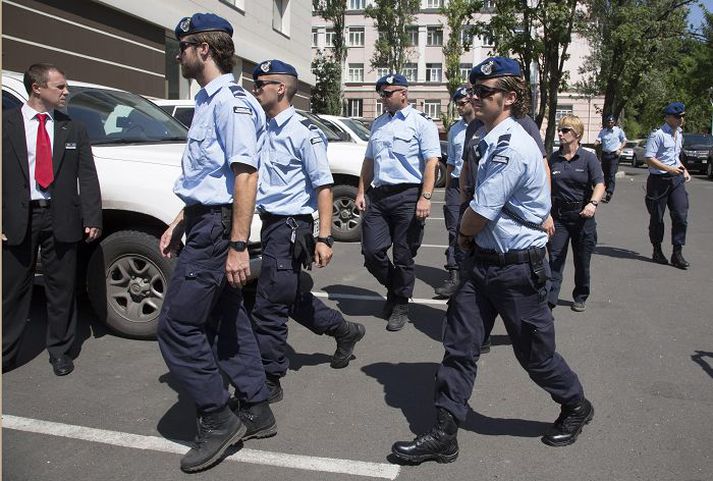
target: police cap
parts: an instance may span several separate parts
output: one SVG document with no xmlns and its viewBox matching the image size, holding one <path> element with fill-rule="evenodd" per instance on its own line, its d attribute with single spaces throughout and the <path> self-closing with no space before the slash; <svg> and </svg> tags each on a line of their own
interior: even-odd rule
<svg viewBox="0 0 713 481">
<path fill-rule="evenodd" d="M 196 13 L 189 17 L 185 17 L 179 21 L 174 31 L 177 39 L 184 37 L 184 36 L 201 32 L 214 31 L 221 31 L 226 33 L 232 37 L 233 33 L 233 28 L 227 20 L 217 15 L 210 13 Z"/>
<path fill-rule="evenodd" d="M 376 85 L 376 92 L 387 86 L 395 86 L 408 87 L 408 81 L 405 76 L 397 73 L 392 73 L 387 75 L 383 76 L 377 80 Z"/>
<path fill-rule="evenodd" d="M 291 65 L 285 62 L 275 59 L 267 60 L 260 63 L 253 69 L 253 78 L 254 80 L 263 75 L 288 75 L 298 77 L 296 69 Z"/>
<path fill-rule="evenodd" d="M 612 114 L 610 114 L 605 117 L 605 122 L 616 121 L 616 117 Z"/>
<path fill-rule="evenodd" d="M 467 88 L 464 86 L 459 86 L 455 91 L 452 96 L 452 100 L 455 101 L 459 100 L 459 99 L 467 96 L 468 95 Z"/>
<path fill-rule="evenodd" d="M 665 107 L 664 112 L 665 115 L 680 115 L 685 114 L 685 104 L 681 102 L 672 102 Z"/>
<path fill-rule="evenodd" d="M 470 70 L 469 80 L 471 84 L 475 84 L 478 79 L 484 79 L 508 76 L 521 76 L 521 71 L 520 64 L 515 60 L 504 57 L 490 57 L 474 67 Z"/>
</svg>

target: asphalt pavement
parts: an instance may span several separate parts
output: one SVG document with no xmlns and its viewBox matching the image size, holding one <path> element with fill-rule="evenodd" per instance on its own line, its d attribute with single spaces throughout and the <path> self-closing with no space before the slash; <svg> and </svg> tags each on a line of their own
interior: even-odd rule
<svg viewBox="0 0 713 481">
<path fill-rule="evenodd" d="M 701 481 L 713 479 L 713 332 L 710 312 L 713 305 L 711 242 L 713 238 L 713 182 L 700 175 L 687 185 L 690 199 L 688 242 L 684 252 L 692 267 L 687 271 L 652 263 L 643 198 L 647 170 L 623 167 L 612 203 L 600 205 L 597 214 L 599 243 L 592 260 L 592 293 L 585 313 L 570 311 L 573 270 L 569 260 L 559 306 L 555 310 L 558 350 L 578 374 L 596 414 L 574 445 L 562 448 L 546 447 L 539 437 L 560 412 L 557 405 L 527 377 L 516 361 L 501 322 L 496 322 L 493 350 L 481 358 L 469 416 L 459 432 L 460 458 L 453 464 L 395 465 L 388 458 L 393 441 L 410 439 L 431 426 L 436 412 L 432 406 L 434 375 L 443 352 L 440 340 L 446 304 L 433 298 L 433 289 L 445 279 L 443 251 L 446 239 L 442 210 L 443 190 L 434 193 L 433 219 L 427 221 L 424 240 L 416 261 L 417 283 L 411 308 L 412 321 L 402 332 L 387 332 L 380 316 L 385 292 L 364 268 L 359 244 L 337 244 L 331 266 L 312 272 L 315 293 L 350 319 L 364 323 L 368 331 L 348 369 L 334 370 L 328 366 L 334 343 L 290 321 L 290 371 L 283 382 L 285 400 L 272 406 L 280 429 L 275 438 L 249 441 L 233 450 L 230 457 L 209 471 L 188 476 L 179 470 L 179 460 L 195 433 L 193 406 L 167 372 L 156 343 L 116 337 L 96 322 L 85 298 L 82 302 L 80 329 L 81 348 L 73 374 L 60 379 L 53 375 L 43 346 L 45 317 L 42 290 L 37 287 L 28 338 L 23 348 L 24 364 L 2 378 L 2 477 L 6 480 L 171 480 L 191 478 L 209 480 L 359 480 L 363 479 L 436 480 L 664 480 Z M 670 256 L 670 222 L 667 216 L 664 252 Z"/>
</svg>

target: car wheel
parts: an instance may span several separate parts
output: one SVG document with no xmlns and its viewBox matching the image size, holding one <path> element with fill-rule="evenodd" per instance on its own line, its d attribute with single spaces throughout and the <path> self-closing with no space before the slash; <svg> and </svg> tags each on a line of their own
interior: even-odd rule
<svg viewBox="0 0 713 481">
<path fill-rule="evenodd" d="M 333 198 L 332 227 L 332 235 L 336 241 L 351 242 L 360 240 L 361 232 L 361 214 L 356 205 L 356 201 L 357 187 L 350 185 L 337 185 L 332 188 Z"/>
<path fill-rule="evenodd" d="M 632 160 L 632 166 L 635 168 L 639 166 L 638 161 L 636 155 L 633 155 Z"/>
<path fill-rule="evenodd" d="M 162 257 L 158 249 L 159 239 L 152 235 L 137 231 L 120 231 L 107 236 L 92 253 L 87 268 L 87 289 L 92 306 L 99 318 L 114 331 L 125 336 L 135 338 L 155 338 L 159 316 L 172 272 L 175 265 L 175 260 Z"/>
<path fill-rule="evenodd" d="M 438 166 L 436 172 L 436 176 L 435 187 L 439 188 L 444 187 L 446 183 L 447 167 L 445 163 L 439 161 Z"/>
<path fill-rule="evenodd" d="M 707 178 L 713 180 L 713 159 L 708 159 L 707 172 Z"/>
</svg>

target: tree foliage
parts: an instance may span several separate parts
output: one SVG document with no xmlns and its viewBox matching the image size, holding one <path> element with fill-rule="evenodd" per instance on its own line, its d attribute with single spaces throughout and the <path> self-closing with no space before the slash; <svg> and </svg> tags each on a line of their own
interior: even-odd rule
<svg viewBox="0 0 713 481">
<path fill-rule="evenodd" d="M 316 84 L 312 91 L 311 104 L 311 110 L 316 113 L 335 115 L 341 115 L 341 66 L 330 56 L 325 55 L 321 50 L 315 56 L 311 65 L 312 71 L 316 77 Z"/>
<path fill-rule="evenodd" d="M 328 21 L 332 22 L 334 33 L 332 44 L 333 49 L 332 52 L 333 59 L 341 66 L 346 59 L 348 48 L 346 44 L 345 29 L 345 13 L 347 5 L 347 0 L 312 0 L 314 13 Z"/>
<path fill-rule="evenodd" d="M 410 55 L 412 49 L 409 46 L 409 37 L 407 28 L 413 21 L 420 8 L 421 0 L 375 0 L 373 4 L 366 7 L 364 15 L 375 20 L 374 25 L 379 33 L 379 37 L 375 44 L 375 50 L 370 62 L 372 68 L 388 68 L 390 72 L 401 72 Z"/>
</svg>

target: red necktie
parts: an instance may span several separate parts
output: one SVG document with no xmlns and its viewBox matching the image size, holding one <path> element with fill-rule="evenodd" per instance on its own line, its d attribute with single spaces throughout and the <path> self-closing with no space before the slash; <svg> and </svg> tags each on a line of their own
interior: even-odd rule
<svg viewBox="0 0 713 481">
<path fill-rule="evenodd" d="M 48 116 L 47 114 L 36 114 L 39 121 L 35 157 L 35 178 L 37 182 L 43 189 L 47 189 L 54 179 L 52 161 L 52 151 L 50 139 L 45 127 L 45 123 Z"/>
</svg>

